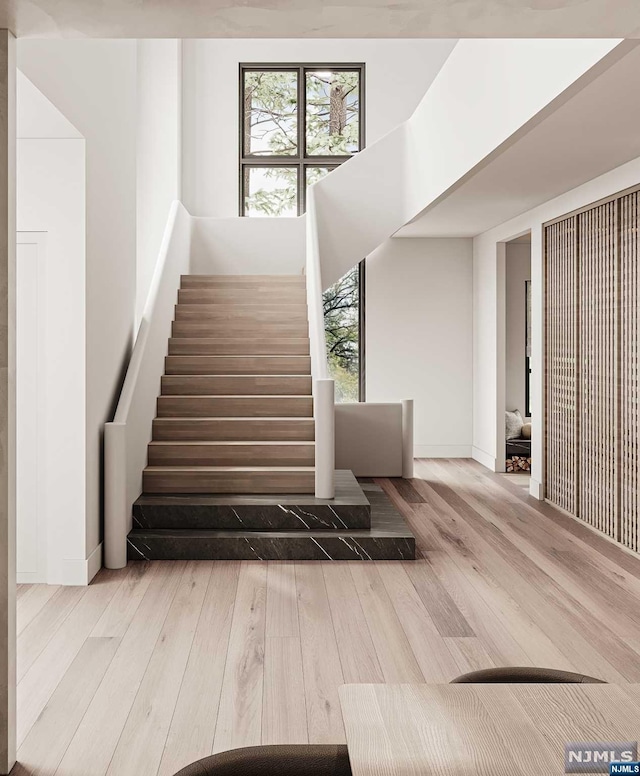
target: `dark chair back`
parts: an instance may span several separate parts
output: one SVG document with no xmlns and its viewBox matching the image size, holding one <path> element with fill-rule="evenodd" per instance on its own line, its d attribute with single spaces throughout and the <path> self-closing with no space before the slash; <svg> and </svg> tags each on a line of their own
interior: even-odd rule
<svg viewBox="0 0 640 776">
<path fill-rule="evenodd" d="M 493 668 L 476 671 L 465 674 L 453 679 L 451 683 L 606 683 L 602 680 L 581 674 L 562 670 L 532 667 L 505 667 L 503 668 Z"/>
<path fill-rule="evenodd" d="M 175 776 L 351 776 L 351 769 L 346 745 L 266 745 L 229 750 L 194 762 L 178 772 Z"/>
</svg>

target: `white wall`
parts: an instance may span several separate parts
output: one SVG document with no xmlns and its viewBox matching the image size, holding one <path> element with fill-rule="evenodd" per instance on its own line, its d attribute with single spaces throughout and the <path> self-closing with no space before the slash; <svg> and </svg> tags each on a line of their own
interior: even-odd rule
<svg viewBox="0 0 640 776">
<path fill-rule="evenodd" d="M 194 39 L 183 41 L 183 201 L 189 212 L 199 216 L 233 217 L 238 215 L 238 136 L 239 62 L 340 63 L 366 63 L 366 143 L 370 145 L 409 117 L 454 46 L 455 40 L 328 40 L 318 39 L 292 40 Z"/>
<path fill-rule="evenodd" d="M 25 74 L 73 124 L 86 139 L 87 212 L 86 263 L 86 558 L 91 557 L 100 544 L 102 426 L 112 415 L 132 343 L 134 323 L 136 270 L 136 40 L 46 40 L 20 39 L 17 44 L 18 65 Z M 58 303 L 67 303 L 62 295 Z"/>
<path fill-rule="evenodd" d="M 86 472 L 85 401 L 85 142 L 77 130 L 19 73 L 17 102 L 18 124 L 17 159 L 17 227 L 19 232 L 46 232 L 46 253 L 38 255 L 38 262 L 44 262 L 38 294 L 38 315 L 44 317 L 44 325 L 36 334 L 42 355 L 40 396 L 43 407 L 32 406 L 32 412 L 38 417 L 37 434 L 41 466 L 33 478 L 33 486 L 38 492 L 38 532 L 46 531 L 47 546 L 44 561 L 30 581 L 77 584 L 86 583 L 85 478 Z M 18 352 L 18 362 L 28 355 Z M 39 543 L 43 536 L 35 536 L 34 540 Z M 22 506 L 18 502 L 18 521 Z M 23 458 L 27 471 L 30 463 Z"/>
<path fill-rule="evenodd" d="M 16 264 L 16 582 L 46 582 L 48 544 L 44 479 L 47 470 L 42 429 L 46 421 L 44 385 L 45 374 L 43 349 L 45 325 L 42 301 L 45 294 L 44 272 L 45 266 L 46 232 L 30 233 L 17 233 Z"/>
<path fill-rule="evenodd" d="M 496 344 L 500 336 L 500 321 L 496 313 L 499 270 L 497 244 L 509 240 L 531 230 L 532 328 L 532 463 L 531 495 L 543 499 L 544 464 L 542 426 L 544 407 L 544 368 L 542 223 L 624 189 L 640 183 L 640 157 L 474 238 L 473 247 L 474 280 L 473 369 L 473 456 L 489 467 L 497 467 L 498 429 L 504 427 L 503 421 L 496 416 L 501 411 L 498 386 L 501 378 Z"/>
<path fill-rule="evenodd" d="M 505 406 L 507 410 L 519 409 L 524 418 L 526 414 L 526 386 L 525 382 L 526 362 L 526 283 L 531 277 L 531 246 L 526 243 L 508 243 L 506 247 L 505 275 L 506 279 L 506 301 L 505 305 L 506 323 L 505 340 L 506 344 L 505 365 Z"/>
<path fill-rule="evenodd" d="M 180 198 L 181 168 L 181 41 L 173 39 L 149 40 L 137 40 L 137 230 L 136 321 L 141 319 L 172 201 Z"/>
<path fill-rule="evenodd" d="M 468 239 L 403 239 L 390 239 L 366 259 L 366 399 L 372 402 L 393 402 L 407 398 L 414 399 L 415 426 L 414 433 L 415 455 L 425 457 L 470 456 L 472 432 L 472 241 Z"/>
<path fill-rule="evenodd" d="M 192 218 L 191 273 L 196 274 L 301 274 L 305 263 L 305 218 L 236 218 L 225 219 Z"/>
<path fill-rule="evenodd" d="M 157 263 L 131 359 L 113 421 L 106 424 L 105 431 L 105 565 L 110 568 L 121 568 L 127 564 L 127 538 L 132 522 L 132 504 L 142 491 L 143 470 L 147 460 L 147 449 L 152 436 L 152 422 L 156 412 L 156 400 L 160 390 L 168 341 L 174 316 L 174 308 L 181 275 L 189 272 L 192 224 L 193 220 L 179 202 L 173 203 L 167 223 Z"/>
</svg>

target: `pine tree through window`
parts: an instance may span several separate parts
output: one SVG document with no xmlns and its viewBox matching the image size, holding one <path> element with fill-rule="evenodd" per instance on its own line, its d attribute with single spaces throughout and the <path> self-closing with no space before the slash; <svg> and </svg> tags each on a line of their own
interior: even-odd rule
<svg viewBox="0 0 640 776">
<path fill-rule="evenodd" d="M 334 169 L 364 147 L 364 65 L 256 65 L 242 64 L 240 68 L 241 135 L 240 140 L 240 215 L 256 217 L 294 216 L 304 213 L 307 187 Z"/>
<path fill-rule="evenodd" d="M 307 188 L 326 176 L 364 147 L 364 64 L 257 65 L 240 64 L 240 215 L 252 217 L 294 217 L 305 213 Z M 364 262 L 360 262 L 323 295 L 329 367 L 336 384 L 336 401 L 364 401 Z"/>
</svg>

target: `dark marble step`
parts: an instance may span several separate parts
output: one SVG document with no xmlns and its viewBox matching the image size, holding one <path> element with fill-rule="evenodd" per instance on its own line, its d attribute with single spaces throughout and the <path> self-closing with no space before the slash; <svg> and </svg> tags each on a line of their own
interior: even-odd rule
<svg viewBox="0 0 640 776">
<path fill-rule="evenodd" d="M 134 529 L 128 536 L 128 555 L 131 560 L 289 560 L 307 561 L 350 560 L 413 560 L 415 556 L 415 539 L 400 513 L 378 486 L 368 483 L 364 486 L 371 505 L 371 530 L 256 531 L 168 530 L 152 530 Z"/>
<path fill-rule="evenodd" d="M 287 531 L 304 530 L 368 529 L 370 525 L 370 505 L 365 494 L 351 471 L 341 470 L 336 472 L 336 497 L 331 500 L 318 499 L 311 495 L 191 495 L 141 496 L 133 506 L 133 529 L 142 529 Z"/>
</svg>

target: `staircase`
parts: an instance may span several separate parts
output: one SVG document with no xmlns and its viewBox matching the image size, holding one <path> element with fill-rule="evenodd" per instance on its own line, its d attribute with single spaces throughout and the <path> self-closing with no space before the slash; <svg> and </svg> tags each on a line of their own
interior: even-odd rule
<svg viewBox="0 0 640 776">
<path fill-rule="evenodd" d="M 312 493 L 314 489 L 314 429 L 305 284 L 303 276 L 186 276 L 182 279 L 157 410 L 143 483 L 145 494 L 183 493 Z"/>
<path fill-rule="evenodd" d="M 313 402 L 305 280 L 303 276 L 216 276 L 192 275 L 182 276 L 148 454 L 148 464 L 143 473 L 143 494 L 133 506 L 133 528 L 128 538 L 129 559 L 167 559 L 413 559 L 416 543 L 404 523 L 377 486 L 369 484 L 370 500 L 350 472 L 337 472 L 335 500 L 315 499 Z"/>
</svg>

